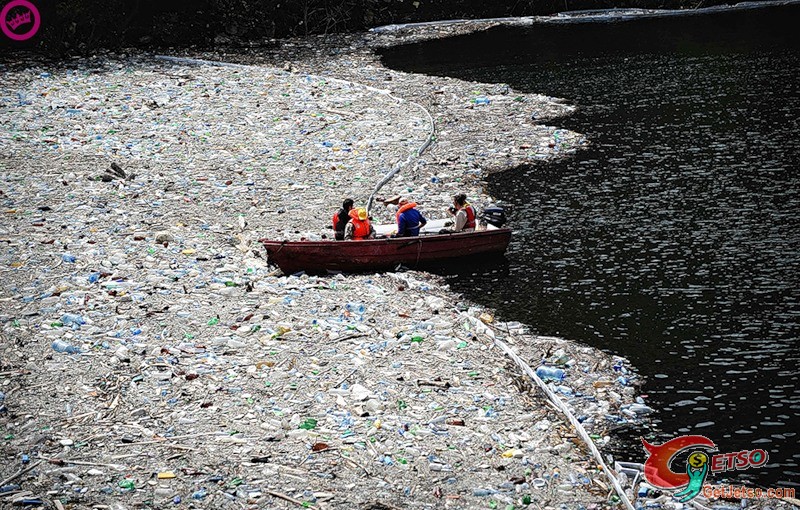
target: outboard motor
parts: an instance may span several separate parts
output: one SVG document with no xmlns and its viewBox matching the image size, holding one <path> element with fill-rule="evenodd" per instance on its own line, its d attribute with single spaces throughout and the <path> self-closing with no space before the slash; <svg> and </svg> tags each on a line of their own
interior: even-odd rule
<svg viewBox="0 0 800 510">
<path fill-rule="evenodd" d="M 500 229 L 507 221 L 506 213 L 512 211 L 509 205 L 504 206 L 497 204 L 491 204 L 486 208 L 485 208 L 479 217 L 482 223 L 491 225 Z"/>
</svg>

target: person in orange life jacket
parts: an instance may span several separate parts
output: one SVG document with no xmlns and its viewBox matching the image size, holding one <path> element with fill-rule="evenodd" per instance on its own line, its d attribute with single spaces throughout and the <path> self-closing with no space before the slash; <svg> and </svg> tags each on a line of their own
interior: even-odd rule
<svg viewBox="0 0 800 510">
<path fill-rule="evenodd" d="M 375 238 L 376 233 L 368 218 L 366 209 L 362 208 L 352 209 L 349 213 L 351 219 L 346 225 L 345 227 L 344 240 L 358 240 L 371 239 Z"/>
<path fill-rule="evenodd" d="M 333 216 L 332 220 L 335 240 L 344 240 L 345 227 L 350 218 L 349 213 L 353 208 L 354 204 L 353 200 L 348 198 L 343 201 L 342 208 L 337 211 Z"/>
<path fill-rule="evenodd" d="M 455 216 L 455 220 L 453 228 L 453 232 L 470 231 L 474 231 L 476 227 L 476 213 L 474 208 L 467 202 L 466 195 L 462 193 L 454 196 L 453 206 L 449 210 Z"/>
<path fill-rule="evenodd" d="M 403 237 L 418 236 L 421 227 L 424 227 L 428 222 L 416 208 L 417 203 L 411 202 L 403 198 L 399 203 L 399 208 L 396 215 L 397 227 L 397 232 L 391 237 Z"/>
</svg>

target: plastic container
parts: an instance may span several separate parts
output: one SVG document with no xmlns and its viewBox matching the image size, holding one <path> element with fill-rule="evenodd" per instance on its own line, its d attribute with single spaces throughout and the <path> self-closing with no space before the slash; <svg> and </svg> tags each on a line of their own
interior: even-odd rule
<svg viewBox="0 0 800 510">
<path fill-rule="evenodd" d="M 77 314 L 73 314 L 67 313 L 60 318 L 60 322 L 65 326 L 72 326 L 76 328 L 82 325 L 86 324 L 85 319 L 81 316 Z"/>
<path fill-rule="evenodd" d="M 353 314 L 363 315 L 366 311 L 366 306 L 362 303 L 347 303 L 345 306 L 345 310 Z"/>
<path fill-rule="evenodd" d="M 193 492 L 192 495 L 192 499 L 202 499 L 208 496 L 208 491 L 207 491 L 203 488 L 204 489 L 199 489 Z"/>
<path fill-rule="evenodd" d="M 52 348 L 57 352 L 71 354 L 75 354 L 81 352 L 80 348 L 74 346 L 62 340 L 57 340 L 52 343 Z"/>
<path fill-rule="evenodd" d="M 565 372 L 561 369 L 553 367 L 545 366 L 541 366 L 536 369 L 536 375 L 543 380 L 552 380 L 559 381 L 563 380 L 566 376 Z"/>
</svg>

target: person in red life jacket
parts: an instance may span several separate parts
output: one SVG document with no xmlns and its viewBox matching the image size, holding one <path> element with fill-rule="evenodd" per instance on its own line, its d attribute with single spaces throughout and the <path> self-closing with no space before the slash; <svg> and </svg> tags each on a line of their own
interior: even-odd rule
<svg viewBox="0 0 800 510">
<path fill-rule="evenodd" d="M 353 200 L 348 198 L 343 201 L 342 208 L 337 211 L 333 216 L 332 220 L 335 240 L 344 240 L 345 227 L 350 219 L 349 213 L 353 208 L 354 204 Z"/>
<path fill-rule="evenodd" d="M 453 207 L 449 210 L 455 217 L 453 228 L 453 232 L 474 231 L 476 227 L 476 214 L 475 210 L 467 201 L 466 195 L 462 193 L 454 196 Z"/>
<path fill-rule="evenodd" d="M 427 224 L 427 220 L 422 215 L 416 208 L 416 203 L 403 199 L 399 203 L 399 208 L 396 215 L 397 227 L 397 233 L 391 237 L 405 237 L 418 236 L 421 228 Z"/>
<path fill-rule="evenodd" d="M 351 219 L 346 225 L 345 227 L 344 240 L 358 240 L 371 239 L 375 238 L 375 230 L 369 221 L 366 209 L 362 208 L 353 209 L 348 213 Z"/>
</svg>

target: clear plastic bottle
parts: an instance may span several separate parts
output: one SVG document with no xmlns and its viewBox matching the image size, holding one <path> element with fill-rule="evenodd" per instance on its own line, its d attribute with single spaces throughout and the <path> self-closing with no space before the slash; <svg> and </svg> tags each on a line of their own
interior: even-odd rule
<svg viewBox="0 0 800 510">
<path fill-rule="evenodd" d="M 80 348 L 74 346 L 62 340 L 57 340 L 52 343 L 52 348 L 57 352 L 71 354 L 75 354 L 81 352 Z"/>
<path fill-rule="evenodd" d="M 352 314 L 363 315 L 366 311 L 366 306 L 362 303 L 357 303 L 348 303 L 345 305 L 345 309 Z"/>
<path fill-rule="evenodd" d="M 67 313 L 61 316 L 60 322 L 65 326 L 74 326 L 78 327 L 82 325 L 86 324 L 85 319 L 81 315 L 69 313 Z"/>
</svg>

